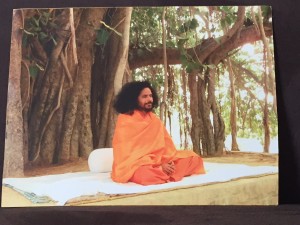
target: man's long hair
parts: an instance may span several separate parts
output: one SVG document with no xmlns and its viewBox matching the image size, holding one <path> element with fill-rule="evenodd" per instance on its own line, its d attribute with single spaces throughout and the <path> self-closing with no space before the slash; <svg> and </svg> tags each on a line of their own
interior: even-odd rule
<svg viewBox="0 0 300 225">
<path fill-rule="evenodd" d="M 150 82 L 146 81 L 134 81 L 125 84 L 115 98 L 114 104 L 113 106 L 118 113 L 128 114 L 132 114 L 134 110 L 135 110 L 139 108 L 138 101 L 138 97 L 143 89 L 145 88 L 149 88 L 151 90 L 153 99 L 153 104 L 152 102 L 153 108 L 154 108 L 158 106 L 158 98 L 156 90 L 151 86 Z"/>
</svg>

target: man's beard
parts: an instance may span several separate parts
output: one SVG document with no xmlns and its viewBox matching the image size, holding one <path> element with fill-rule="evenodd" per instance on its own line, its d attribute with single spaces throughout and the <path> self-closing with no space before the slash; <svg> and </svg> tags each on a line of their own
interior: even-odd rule
<svg viewBox="0 0 300 225">
<path fill-rule="evenodd" d="M 151 112 L 153 109 L 153 103 L 151 102 L 144 104 L 144 106 L 140 106 L 137 108 L 141 111 L 147 112 Z M 148 105 L 151 104 L 151 107 L 146 107 L 146 105 Z"/>
</svg>

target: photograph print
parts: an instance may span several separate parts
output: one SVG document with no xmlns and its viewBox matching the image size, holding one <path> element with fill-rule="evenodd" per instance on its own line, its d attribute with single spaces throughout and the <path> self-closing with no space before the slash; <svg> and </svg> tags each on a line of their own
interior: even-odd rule
<svg viewBox="0 0 300 225">
<path fill-rule="evenodd" d="M 87 8 L 32 8 L 13 9 L 7 105 L 2 195 L 1 207 L 157 205 L 278 205 L 278 129 L 272 18 L 272 7 L 264 5 L 251 6 L 183 6 Z"/>
</svg>

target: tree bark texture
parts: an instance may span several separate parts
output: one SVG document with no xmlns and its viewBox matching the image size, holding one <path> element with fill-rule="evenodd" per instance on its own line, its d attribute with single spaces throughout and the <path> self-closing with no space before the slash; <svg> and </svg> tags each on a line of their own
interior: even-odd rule
<svg viewBox="0 0 300 225">
<path fill-rule="evenodd" d="M 110 37 L 105 45 L 98 47 L 93 69 L 92 97 L 92 107 L 91 111 L 92 115 L 93 137 L 94 148 L 107 147 L 111 147 L 111 142 L 115 124 L 116 115 L 112 107 L 114 95 L 119 91 L 123 84 L 124 76 L 129 79 L 128 57 L 129 41 L 129 32 L 132 8 L 130 7 L 123 8 L 109 9 L 103 21 L 116 31 L 110 30 Z"/>
<path fill-rule="evenodd" d="M 57 118 L 56 112 L 58 112 L 61 102 L 62 89 L 64 85 L 65 75 L 61 73 L 62 67 L 62 63 L 58 60 L 61 53 L 68 34 L 66 32 L 69 28 L 69 17 L 68 10 L 66 9 L 58 16 L 57 23 L 61 25 L 62 29 L 58 31 L 59 37 L 49 57 L 45 71 L 39 78 L 38 85 L 35 91 L 35 95 L 33 99 L 31 112 L 29 118 L 28 126 L 29 130 L 29 161 L 36 163 L 45 162 L 50 163 L 52 162 L 57 140 L 56 136 L 60 129 L 61 121 L 59 121 L 59 126 L 55 126 L 51 120 L 59 120 L 60 115 Z"/>
<path fill-rule="evenodd" d="M 223 154 L 225 137 L 225 125 L 216 102 L 215 93 L 215 68 L 221 60 L 226 57 L 231 48 L 241 42 L 241 32 L 243 25 L 245 15 L 245 7 L 239 7 L 237 14 L 238 14 L 236 22 L 218 42 L 212 39 L 203 42 L 193 50 L 197 52 L 197 60 L 203 63 L 205 62 L 208 64 L 213 66 L 213 68 L 207 68 L 204 72 L 204 76 L 195 76 L 191 77 L 189 84 L 192 102 L 190 103 L 192 122 L 191 135 L 193 142 L 194 151 L 199 152 L 203 155 L 219 155 Z M 197 92 L 198 98 L 193 99 Z M 192 92 L 196 93 L 193 96 Z M 189 53 L 193 55 L 196 53 Z M 192 83 L 198 83 L 196 85 Z"/>
<path fill-rule="evenodd" d="M 272 65 L 274 62 L 271 51 L 269 45 L 269 41 L 267 37 L 266 33 L 263 26 L 263 20 L 262 16 L 261 7 L 259 7 L 258 10 L 258 14 L 259 28 L 262 40 L 265 47 L 266 55 L 266 63 L 267 67 L 268 81 L 270 85 L 268 85 L 272 91 L 273 99 L 273 105 L 275 113 L 277 114 L 277 110 L 276 91 L 275 82 L 271 82 L 274 81 L 275 81 L 275 75 L 274 70 Z"/>
<path fill-rule="evenodd" d="M 63 130 L 66 134 L 62 135 L 61 143 L 64 147 L 60 148 L 61 157 L 60 158 L 64 160 L 69 160 L 73 158 L 83 157 L 87 157 L 93 149 L 90 113 L 91 95 L 90 91 L 91 89 L 91 83 L 92 65 L 94 61 L 94 46 L 96 38 L 96 30 L 101 27 L 101 21 L 106 13 L 106 9 L 89 8 L 84 10 L 81 15 L 79 24 L 76 30 L 76 34 L 78 55 L 78 68 L 75 69 L 75 84 L 70 94 L 72 96 L 66 106 L 67 110 L 66 117 L 67 120 L 65 124 Z"/>
<path fill-rule="evenodd" d="M 202 152 L 202 148 L 203 142 L 202 144 L 203 130 L 203 125 L 201 112 L 199 109 L 199 103 L 202 103 L 199 99 L 199 95 L 198 84 L 199 81 L 196 73 L 192 73 L 188 75 L 188 83 L 190 94 L 190 112 L 192 121 L 191 132 L 191 137 L 193 145 L 193 150 L 197 153 L 201 155 L 206 155 L 206 154 Z M 204 150 L 206 150 L 206 146 L 204 146 Z"/>
<path fill-rule="evenodd" d="M 23 123 L 22 110 L 21 91 L 20 87 L 21 83 L 21 71 L 22 49 L 22 40 L 23 18 L 21 10 L 13 10 L 12 29 L 11 53 L 10 58 L 9 77 L 8 90 L 7 110 L 6 119 L 6 132 L 5 145 L 4 166 L 3 177 L 23 176 L 24 164 L 23 141 Z"/>
<path fill-rule="evenodd" d="M 39 76 L 40 84 L 36 88 L 32 106 L 31 115 L 29 119 L 29 159 L 32 164 L 48 164 L 67 161 L 81 157 L 87 157 L 90 152 L 93 148 L 90 115 L 90 99 L 91 77 L 91 71 L 94 53 L 93 48 L 96 37 L 96 31 L 101 25 L 101 21 L 105 13 L 106 9 L 90 9 L 78 10 L 74 12 L 75 23 L 76 25 L 77 51 L 80 52 L 77 65 L 73 57 L 69 57 L 74 49 L 73 45 L 69 45 L 70 37 L 70 11 L 66 8 L 58 19 L 58 22 L 62 28 L 56 45 L 52 51 L 44 74 Z"/>
<path fill-rule="evenodd" d="M 181 111 L 182 117 L 182 119 L 183 129 L 181 129 L 184 137 L 184 141 L 183 145 L 184 149 L 187 149 L 188 147 L 188 137 L 190 133 L 189 119 L 188 114 L 189 112 L 187 100 L 187 92 L 188 80 L 187 75 L 184 70 L 182 70 L 181 75 L 182 81 L 183 99 L 184 106 L 182 112 Z"/>
<path fill-rule="evenodd" d="M 225 125 L 218 106 L 217 105 L 215 94 L 215 84 L 216 70 L 214 67 L 213 69 L 209 69 L 208 90 L 208 95 L 207 100 L 209 105 L 209 109 L 211 110 L 213 121 L 213 128 L 211 132 L 213 132 L 214 136 L 214 145 L 215 149 L 211 148 L 209 154 L 210 152 L 210 155 L 223 155 L 225 136 Z"/>
<path fill-rule="evenodd" d="M 268 98 L 269 77 L 274 77 L 272 65 L 272 59 L 271 52 L 269 47 L 269 43 L 266 37 L 263 27 L 262 15 L 260 7 L 259 8 L 258 12 L 259 28 L 262 38 L 263 44 L 264 44 L 265 58 L 266 69 L 264 75 L 264 90 L 265 94 L 264 109 L 263 121 L 264 129 L 264 152 L 267 153 L 269 152 L 270 142 L 270 134 L 269 119 Z M 276 98 L 276 94 L 275 87 L 273 84 L 271 88 L 272 91 L 274 100 L 273 100 L 275 112 L 277 113 Z"/>
<path fill-rule="evenodd" d="M 236 105 L 235 83 L 235 75 L 232 69 L 231 61 L 229 58 L 227 61 L 227 66 L 229 75 L 230 85 L 230 97 L 231 103 L 230 118 L 231 134 L 232 138 L 231 151 L 239 151 L 239 149 L 237 141 L 237 130 Z"/>
<path fill-rule="evenodd" d="M 167 59 L 166 42 L 166 28 L 165 24 L 166 24 L 165 18 L 166 12 L 166 8 L 165 6 L 163 10 L 162 21 L 162 33 L 163 51 L 163 58 L 164 76 L 164 86 L 162 100 L 160 104 L 160 118 L 163 122 L 165 120 L 166 122 L 166 117 L 164 120 L 164 116 L 167 109 L 167 102 L 168 84 L 168 71 L 167 67 L 168 67 L 167 63 Z"/>
</svg>

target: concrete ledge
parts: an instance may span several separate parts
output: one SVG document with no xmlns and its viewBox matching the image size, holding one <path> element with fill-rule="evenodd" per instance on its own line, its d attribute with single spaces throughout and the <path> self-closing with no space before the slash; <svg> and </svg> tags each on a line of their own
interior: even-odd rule
<svg viewBox="0 0 300 225">
<path fill-rule="evenodd" d="M 227 182 L 204 185 L 200 186 L 166 191 L 154 192 L 130 196 L 124 196 L 114 197 L 104 200 L 99 200 L 95 199 L 91 200 L 67 204 L 68 205 L 84 206 L 123 205 L 199 205 L 278 205 L 278 174 L 273 174 L 271 175 L 267 175 L 255 177 L 243 178 Z M 33 203 L 17 192 L 7 187 L 2 187 L 2 207 L 28 207 L 51 206 L 57 206 L 54 202 L 39 204 Z"/>
<path fill-rule="evenodd" d="M 218 183 L 189 188 L 180 189 L 168 191 L 143 194 L 127 197 L 122 197 L 101 201 L 95 201 L 79 204 L 80 206 L 89 205 L 99 206 L 104 205 L 278 205 L 278 174 L 272 174 L 258 177 L 244 178 L 222 183 Z"/>
</svg>

